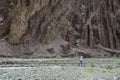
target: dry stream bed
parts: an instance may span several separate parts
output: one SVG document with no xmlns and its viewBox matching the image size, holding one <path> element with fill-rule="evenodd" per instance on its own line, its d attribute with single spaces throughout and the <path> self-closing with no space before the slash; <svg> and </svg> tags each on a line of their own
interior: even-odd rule
<svg viewBox="0 0 120 80">
<path fill-rule="evenodd" d="M 55 59 L 28 59 L 8 58 L 0 58 L 0 80 L 120 80 L 120 59 L 116 58 L 96 59 L 97 58 L 89 59 L 84 59 L 84 66 L 82 67 L 78 67 L 78 63 L 79 59 L 75 58 L 71 58 Z"/>
</svg>

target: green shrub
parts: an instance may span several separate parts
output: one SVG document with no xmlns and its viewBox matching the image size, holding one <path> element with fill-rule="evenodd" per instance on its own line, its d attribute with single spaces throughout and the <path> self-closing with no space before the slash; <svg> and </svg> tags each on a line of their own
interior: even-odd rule
<svg viewBox="0 0 120 80">
<path fill-rule="evenodd" d="M 95 67 L 95 65 L 93 64 L 91 64 L 91 67 Z"/>
<path fill-rule="evenodd" d="M 107 69 L 113 69 L 113 66 L 109 65 L 104 67 Z"/>
<path fill-rule="evenodd" d="M 101 68 L 104 68 L 102 65 Z"/>
<path fill-rule="evenodd" d="M 106 73 L 106 71 L 101 72 L 104 73 Z"/>
</svg>

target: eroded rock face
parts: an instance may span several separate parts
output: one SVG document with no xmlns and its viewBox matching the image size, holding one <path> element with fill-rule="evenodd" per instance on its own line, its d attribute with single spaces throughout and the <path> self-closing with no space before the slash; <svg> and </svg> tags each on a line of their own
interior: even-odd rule
<svg viewBox="0 0 120 80">
<path fill-rule="evenodd" d="M 22 44 L 26 44 L 28 42 L 32 39 L 33 39 L 44 45 L 46 44 L 50 44 L 59 36 L 70 44 L 75 47 L 86 46 L 92 47 L 92 48 L 99 44 L 103 46 L 104 47 L 114 49 L 120 49 L 120 1 L 118 0 L 4 0 L 0 0 L 0 37 L 4 37 L 7 33 L 8 35 L 8 40 L 7 40 L 11 45 L 16 44 L 18 45 L 22 43 Z"/>
<path fill-rule="evenodd" d="M 9 33 L 10 27 L 10 19 L 8 15 L 8 10 L 9 4 L 5 1 L 7 0 L 0 0 L 0 38 L 4 37 L 5 35 Z"/>
</svg>

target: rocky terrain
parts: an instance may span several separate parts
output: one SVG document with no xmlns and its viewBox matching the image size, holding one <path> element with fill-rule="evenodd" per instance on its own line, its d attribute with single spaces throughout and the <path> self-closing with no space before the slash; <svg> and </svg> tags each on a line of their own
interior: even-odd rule
<svg viewBox="0 0 120 80">
<path fill-rule="evenodd" d="M 37 57 L 73 57 L 82 55 L 86 57 L 100 57 L 109 56 L 107 57 L 114 56 L 120 56 L 120 1 L 118 0 L 0 0 L 0 56 L 3 57 L 22 57 L 26 58 Z"/>
<path fill-rule="evenodd" d="M 119 69 L 109 70 L 98 68 L 87 68 L 71 67 L 55 66 L 44 66 L 42 67 L 28 67 L 30 68 L 24 67 L 12 67 L 4 68 L 0 68 L 0 73 L 1 71 L 0 76 L 1 80 L 29 80 L 27 79 L 32 80 L 114 80 L 114 76 L 115 76 L 115 80 L 120 80 L 119 75 L 120 77 L 120 74 L 118 72 Z M 115 73 L 116 72 L 118 73 Z"/>
<path fill-rule="evenodd" d="M 120 80 L 120 59 L 112 58 L 114 59 L 101 59 L 103 58 L 97 59 L 84 59 L 84 63 L 85 63 L 83 67 L 78 67 L 78 63 L 79 59 L 78 58 L 68 59 L 62 58 L 64 59 L 22 59 L 12 58 L 14 59 L 8 58 L 0 58 L 0 80 Z"/>
</svg>

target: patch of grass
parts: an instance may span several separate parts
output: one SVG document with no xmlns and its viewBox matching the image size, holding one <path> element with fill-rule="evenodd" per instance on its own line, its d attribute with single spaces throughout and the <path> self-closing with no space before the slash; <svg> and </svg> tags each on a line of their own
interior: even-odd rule
<svg viewBox="0 0 120 80">
<path fill-rule="evenodd" d="M 106 69 L 113 69 L 113 66 L 109 65 L 105 66 Z"/>
<path fill-rule="evenodd" d="M 91 60 L 95 60 L 98 59 L 96 60 L 102 59 L 109 60 L 113 59 L 111 60 L 120 60 L 120 57 L 109 57 L 97 58 L 91 57 L 93 58 L 86 58 L 84 59 Z"/>
<path fill-rule="evenodd" d="M 120 66 L 118 65 L 115 67 L 120 68 Z"/>
<path fill-rule="evenodd" d="M 105 57 L 105 59 L 120 59 L 119 57 Z"/>
<path fill-rule="evenodd" d="M 118 74 L 120 75 L 120 71 Z"/>
<path fill-rule="evenodd" d="M 95 67 L 95 65 L 93 64 L 91 64 L 91 67 Z"/>
<path fill-rule="evenodd" d="M 117 72 L 113 70 L 110 70 L 109 68 L 108 73 L 116 74 Z"/>
<path fill-rule="evenodd" d="M 102 65 L 101 68 L 104 68 Z"/>
<path fill-rule="evenodd" d="M 79 75 L 82 75 L 82 73 L 79 73 Z"/>
<path fill-rule="evenodd" d="M 93 70 L 94 69 L 90 68 L 89 67 L 88 72 L 93 72 Z"/>
<path fill-rule="evenodd" d="M 63 58 L 44 58 L 42 59 L 53 60 L 79 60 L 79 58 L 71 58 L 65 57 Z"/>
<path fill-rule="evenodd" d="M 102 73 L 106 73 L 106 71 L 102 71 Z"/>
</svg>

